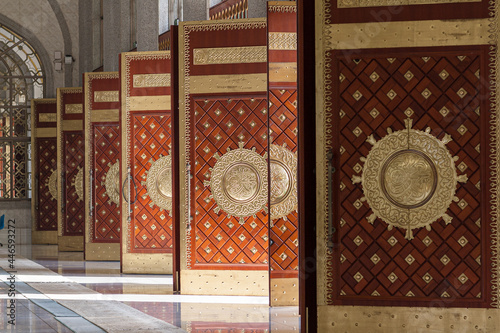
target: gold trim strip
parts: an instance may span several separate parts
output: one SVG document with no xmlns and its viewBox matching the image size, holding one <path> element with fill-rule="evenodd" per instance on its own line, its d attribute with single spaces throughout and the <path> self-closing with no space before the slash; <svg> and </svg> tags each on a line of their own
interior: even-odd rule
<svg viewBox="0 0 500 333">
<path fill-rule="evenodd" d="M 481 2 L 481 0 L 339 0 L 337 3 L 337 8 L 356 8 L 369 7 L 392 6 L 399 6 L 418 5 L 429 4 L 445 4 L 462 3 L 477 2 Z"/>
<path fill-rule="evenodd" d="M 133 75 L 133 87 L 136 88 L 159 87 L 171 87 L 171 73 L 163 73 L 161 74 L 137 74 Z"/>
<path fill-rule="evenodd" d="M 118 122 L 119 120 L 119 109 L 105 109 L 103 110 L 91 110 L 90 121 L 93 122 Z"/>
<path fill-rule="evenodd" d="M 231 64 L 240 63 L 250 63 L 267 62 L 267 46 L 250 46 L 248 47 L 233 47 L 211 48 L 201 48 L 193 49 L 193 64 L 196 65 Z"/>
<path fill-rule="evenodd" d="M 83 130 L 83 120 L 63 120 L 62 123 L 62 131 L 74 131 Z"/>
<path fill-rule="evenodd" d="M 135 274 L 172 274 L 173 260 L 171 253 L 122 253 L 122 273 Z"/>
<path fill-rule="evenodd" d="M 269 63 L 269 82 L 297 82 L 297 63 Z"/>
<path fill-rule="evenodd" d="M 264 74 L 249 74 L 227 75 L 214 75 L 192 76 L 190 78 L 190 94 L 217 93 L 251 92 L 259 92 L 267 90 L 267 74 L 263 73 Z"/>
<path fill-rule="evenodd" d="M 57 128 L 51 127 L 53 128 L 36 128 L 34 137 L 40 138 L 57 137 Z"/>
<path fill-rule="evenodd" d="M 39 113 L 38 116 L 38 121 L 41 122 L 56 122 L 57 120 L 57 113 Z"/>
<path fill-rule="evenodd" d="M 291 2 L 285 1 L 269 1 L 268 4 L 268 11 L 271 12 L 288 12 L 292 13 L 293 12 L 297 12 L 297 8 L 296 3 L 295 1 L 289 1 Z"/>
<path fill-rule="evenodd" d="M 129 111 L 156 111 L 171 110 L 171 95 L 161 95 L 159 96 L 136 96 L 128 97 L 127 103 Z"/>
<path fill-rule="evenodd" d="M 119 100 L 119 91 L 94 91 L 94 102 L 118 102 Z"/>
<path fill-rule="evenodd" d="M 442 21 L 438 20 L 424 21 L 419 21 L 385 22 L 383 26 L 378 22 L 343 24 L 332 24 L 327 26 L 327 37 L 326 50 L 347 49 L 380 48 L 390 48 L 440 46 L 473 45 L 479 45 L 488 44 L 489 38 L 489 24 L 488 19 L 475 19 L 460 21 Z"/>
<path fill-rule="evenodd" d="M 269 50 L 297 50 L 297 33 L 291 32 L 270 32 L 268 35 L 268 44 Z"/>
<path fill-rule="evenodd" d="M 181 270 L 181 294 L 204 295 L 224 295 L 247 296 L 269 296 L 269 272 L 266 270 L 246 270 L 242 271 L 236 270 Z M 224 284 L 220 283 L 224 280 Z"/>
<path fill-rule="evenodd" d="M 66 104 L 65 107 L 65 114 L 78 114 L 83 113 L 83 104 Z"/>
</svg>

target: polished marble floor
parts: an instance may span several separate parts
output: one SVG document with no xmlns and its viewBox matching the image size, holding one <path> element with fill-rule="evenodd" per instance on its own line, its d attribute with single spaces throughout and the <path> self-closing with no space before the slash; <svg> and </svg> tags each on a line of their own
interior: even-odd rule
<svg viewBox="0 0 500 333">
<path fill-rule="evenodd" d="M 55 301 L 70 308 L 73 303 L 78 313 L 78 305 L 90 304 L 104 306 L 98 322 L 112 321 L 112 316 L 104 314 L 119 305 L 119 309 L 126 314 L 129 309 L 146 315 L 141 329 L 148 329 L 147 318 L 157 320 L 156 324 L 163 322 L 189 332 L 299 332 L 298 307 L 286 307 L 268 308 L 268 297 L 204 296 L 180 295 L 172 293 L 172 275 L 144 275 L 120 274 L 119 262 L 84 262 L 82 253 L 74 252 L 57 252 L 57 246 L 24 246 L 18 253 L 23 256 L 47 268 L 44 272 L 32 269 L 23 275 L 18 275 L 16 279 L 44 292 L 39 295 L 29 293 L 29 290 L 16 294 L 16 326 L 9 325 L 7 315 L 0 315 L 0 332 L 72 332 L 59 321 L 67 323 L 79 318 L 63 318 L 52 314 L 33 302 L 36 297 Z M 7 314 L 9 301 L 7 285 L 4 278 L 0 284 L 0 314 Z M 114 327 L 108 332 L 134 332 L 124 323 L 111 323 L 107 327 Z M 104 332 L 95 326 L 83 327 L 79 324 L 69 327 L 80 327 L 79 332 Z M 168 329 L 156 329 L 147 332 L 168 332 L 173 331 Z M 93 315 L 89 314 L 88 320 L 92 323 Z M 58 289 L 63 286 L 67 289 Z"/>
</svg>

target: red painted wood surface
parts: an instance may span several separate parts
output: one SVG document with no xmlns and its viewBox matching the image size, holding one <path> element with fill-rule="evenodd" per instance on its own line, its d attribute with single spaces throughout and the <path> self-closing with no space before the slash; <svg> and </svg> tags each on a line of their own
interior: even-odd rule
<svg viewBox="0 0 500 333">
<path fill-rule="evenodd" d="M 333 151 L 337 170 L 334 188 L 341 188 L 334 198 L 334 218 L 337 230 L 333 241 L 339 246 L 335 249 L 332 265 L 334 280 L 331 297 L 332 303 L 357 305 L 454 306 L 488 307 L 490 303 L 490 242 L 488 186 L 489 179 L 488 138 L 488 73 L 486 47 L 366 51 L 360 53 L 356 59 L 345 59 L 341 53 L 330 52 L 328 60 L 333 69 L 332 77 L 336 78 L 330 91 L 335 98 L 332 122 L 334 129 Z M 366 140 L 371 133 L 378 140 L 387 135 L 387 128 L 397 131 L 405 128 L 404 121 L 412 109 L 413 128 L 420 130 L 431 129 L 430 134 L 440 139 L 447 133 L 454 139 L 446 145 L 452 156 L 457 156 L 457 174 L 467 174 L 468 181 L 457 185 L 456 195 L 465 205 L 453 201 L 447 212 L 453 219 L 448 226 L 440 219 L 432 224 L 430 232 L 424 228 L 414 229 L 414 240 L 405 240 L 405 231 L 397 228 L 388 231 L 386 223 L 377 218 L 372 226 L 366 219 L 372 212 L 366 201 L 356 208 L 356 201 L 363 197 L 362 185 L 351 182 L 353 175 L 362 175 L 358 165 L 362 166 L 361 157 L 366 157 L 372 147 Z M 388 93 L 392 90 L 396 96 L 391 99 Z M 427 88 L 431 95 L 421 94 Z M 459 92 L 462 88 L 466 92 L 463 97 Z M 388 279 L 394 273 L 397 279 Z M 426 273 L 432 277 L 425 280 Z M 466 126 L 465 133 L 460 126 Z"/>
</svg>

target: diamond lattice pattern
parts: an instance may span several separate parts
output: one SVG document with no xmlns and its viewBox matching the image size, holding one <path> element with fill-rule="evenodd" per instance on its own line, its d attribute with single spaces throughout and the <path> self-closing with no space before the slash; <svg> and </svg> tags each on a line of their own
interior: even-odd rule
<svg viewBox="0 0 500 333">
<path fill-rule="evenodd" d="M 170 155 L 171 149 L 171 115 L 132 114 L 133 137 L 134 153 L 132 157 L 132 164 L 133 176 L 137 189 L 137 200 L 134 206 L 132 220 L 133 226 L 132 231 L 133 247 L 130 251 L 167 252 L 172 252 L 172 218 L 166 211 L 153 204 L 147 193 L 147 187 L 141 182 L 145 182 L 147 178 L 147 172 L 151 166 L 151 162 L 158 160 L 162 156 Z"/>
<path fill-rule="evenodd" d="M 73 133 L 63 132 L 64 144 L 64 159 L 63 161 L 66 169 L 65 176 L 66 199 L 65 200 L 65 220 L 63 220 L 63 236 L 83 236 L 84 224 L 85 219 L 84 202 L 83 198 L 79 198 L 77 194 L 76 188 L 72 185 L 79 170 L 79 168 L 83 168 L 84 164 L 84 142 L 82 133 Z"/>
<path fill-rule="evenodd" d="M 361 57 L 352 61 L 339 61 L 339 104 L 340 132 L 339 136 L 340 168 L 339 232 L 341 242 L 334 266 L 339 265 L 339 286 L 333 298 L 355 296 L 361 299 L 378 297 L 411 301 L 411 296 L 426 299 L 439 299 L 454 298 L 474 300 L 480 299 L 483 286 L 481 241 L 481 222 L 480 187 L 480 113 L 487 110 L 479 110 L 480 92 L 480 57 L 476 55 L 459 56 L 380 58 Z M 371 212 L 367 203 L 359 200 L 363 197 L 361 184 L 352 185 L 352 175 L 361 175 L 363 163 L 359 159 L 366 156 L 372 147 L 366 140 L 371 133 L 378 140 L 387 134 L 388 127 L 395 131 L 405 129 L 403 120 L 408 117 L 413 118 L 413 129 L 425 130 L 429 126 L 433 135 L 441 140 L 446 132 L 454 139 L 447 146 L 453 156 L 458 156 L 456 163 L 458 174 L 466 174 L 469 180 L 465 184 L 459 183 L 456 193 L 459 201 L 453 202 L 447 212 L 454 220 L 447 226 L 441 219 L 431 224 L 432 230 L 428 231 L 424 228 L 414 230 L 415 239 L 409 241 L 405 239 L 405 231 L 397 228 L 389 231 L 386 223 L 378 219 L 371 225 L 366 221 Z"/>
<path fill-rule="evenodd" d="M 119 207 L 109 199 L 104 184 L 106 179 L 106 175 L 110 168 L 119 159 L 119 147 L 120 141 L 118 125 L 95 125 L 93 128 L 93 134 L 94 158 L 92 166 L 94 170 L 94 187 L 93 200 L 95 204 L 93 220 L 94 218 L 93 232 L 92 239 L 96 241 L 116 242 L 120 241 L 120 215 Z"/>
<path fill-rule="evenodd" d="M 57 231 L 57 200 L 53 198 L 49 191 L 47 184 L 53 170 L 57 170 L 57 142 L 55 138 L 48 138 L 46 139 L 36 139 L 35 145 L 35 149 L 37 149 L 38 165 L 38 189 L 37 189 L 39 204 L 38 209 L 37 231 Z"/>
<path fill-rule="evenodd" d="M 270 133 L 273 144 L 282 146 L 286 143 L 286 148 L 294 152 L 297 150 L 297 90 L 274 89 L 269 91 Z M 274 221 L 270 231 L 270 235 L 272 242 L 270 247 L 271 267 L 271 277 L 273 272 L 294 271 L 298 270 L 298 219 L 297 212 L 294 211 L 288 215 L 286 220 L 282 218 Z"/>
<path fill-rule="evenodd" d="M 245 218 L 245 223 L 241 226 L 238 219 L 234 217 L 228 218 L 226 213 L 221 210 L 218 214 L 213 211 L 217 204 L 211 197 L 210 187 L 205 187 L 204 182 L 210 179 L 210 170 L 215 164 L 216 160 L 213 156 L 216 152 L 221 156 L 227 152 L 227 148 L 238 149 L 238 142 L 244 142 L 244 148 L 250 149 L 255 147 L 257 153 L 263 155 L 267 150 L 268 140 L 267 125 L 268 113 L 265 99 L 243 98 L 245 99 L 206 99 L 194 101 L 195 124 L 194 135 L 195 158 L 194 209 L 195 215 L 192 235 L 195 239 L 193 251 L 196 260 L 195 264 L 215 264 L 212 268 L 217 269 L 217 264 L 268 264 L 268 215 L 262 211 L 256 214 L 256 218 L 250 217 Z"/>
</svg>

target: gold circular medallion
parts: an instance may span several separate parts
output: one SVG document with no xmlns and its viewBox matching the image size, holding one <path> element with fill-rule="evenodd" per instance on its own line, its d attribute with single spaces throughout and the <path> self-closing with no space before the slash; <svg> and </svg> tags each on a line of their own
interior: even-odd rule
<svg viewBox="0 0 500 333">
<path fill-rule="evenodd" d="M 457 175 L 454 159 L 445 145 L 452 139 L 446 134 L 441 141 L 430 134 L 430 127 L 424 131 L 411 129 L 412 119 L 405 119 L 406 129 L 395 132 L 389 129 L 388 135 L 377 141 L 371 136 L 367 139 L 373 146 L 365 160 L 362 176 L 352 176 L 353 183 L 362 183 L 363 192 L 365 196 L 361 201 L 366 200 L 373 212 L 368 218 L 369 223 L 373 223 L 377 217 L 386 222 L 391 230 L 393 226 L 406 229 L 406 239 L 413 239 L 413 229 L 424 227 L 430 230 L 430 225 L 441 217 L 447 225 L 452 219 L 446 212 L 453 200 L 458 200 L 455 196 L 457 182 L 466 182 L 468 178 L 464 175 Z"/>
<path fill-rule="evenodd" d="M 83 191 L 83 168 L 79 167 L 78 166 L 78 171 L 72 182 L 72 186 L 74 186 L 78 197 L 77 201 L 82 201 L 84 200 Z"/>
<path fill-rule="evenodd" d="M 417 150 L 407 149 L 393 153 L 386 161 L 382 167 L 381 176 L 381 182 L 382 190 L 387 199 L 399 207 L 409 209 L 419 207 L 423 205 L 430 200 L 436 189 L 437 183 L 437 172 L 434 164 L 428 156 Z"/>
<path fill-rule="evenodd" d="M 151 167 L 147 173 L 147 178 L 145 183 L 147 192 L 152 201 L 152 203 L 165 210 L 169 213 L 172 209 L 172 182 L 171 159 L 171 155 L 166 156 L 161 156 L 157 161 L 151 161 Z"/>
<path fill-rule="evenodd" d="M 214 155 L 217 161 L 212 170 L 210 181 L 205 181 L 205 186 L 210 186 L 211 192 L 217 206 L 214 210 L 217 214 L 221 209 L 230 216 L 234 216 L 239 218 L 241 224 L 244 223 L 244 217 L 253 216 L 262 209 L 266 210 L 268 196 L 267 189 L 268 184 L 267 163 L 265 158 L 255 152 L 255 147 L 251 150 L 243 148 L 243 143 L 239 142 L 239 149 L 229 150 L 222 156 Z"/>
<path fill-rule="evenodd" d="M 46 182 L 46 187 L 47 185 L 50 195 L 51 193 L 52 200 L 57 200 L 57 172 L 54 170 L 52 170 L 52 172 L 50 176 Z"/>
<path fill-rule="evenodd" d="M 296 154 L 285 148 L 277 145 L 270 145 L 269 153 L 270 159 L 270 173 L 271 171 L 270 188 L 271 220 L 275 220 L 281 218 L 287 219 L 287 215 L 297 209 L 298 200 L 297 195 L 297 161 Z"/>
<path fill-rule="evenodd" d="M 113 202 L 118 206 L 120 202 L 120 195 L 119 172 L 119 162 L 118 160 L 113 164 L 111 165 L 106 174 L 105 179 L 104 185 L 106 190 L 106 193 L 112 202 Z"/>
</svg>

